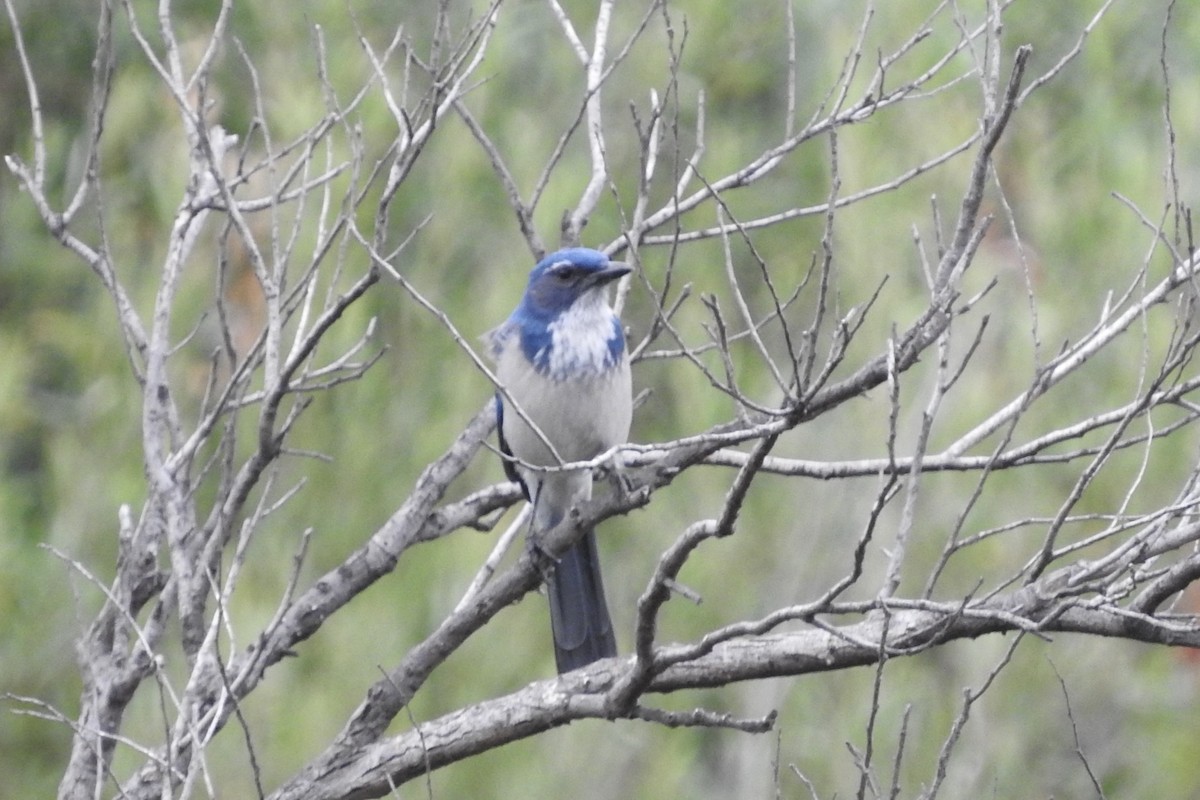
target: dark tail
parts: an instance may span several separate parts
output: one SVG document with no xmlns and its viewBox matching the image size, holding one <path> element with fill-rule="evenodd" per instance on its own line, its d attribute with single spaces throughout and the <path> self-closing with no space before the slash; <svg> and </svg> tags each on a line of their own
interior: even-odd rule
<svg viewBox="0 0 1200 800">
<path fill-rule="evenodd" d="M 579 542 L 561 556 L 548 582 L 548 590 L 556 661 L 559 674 L 563 674 L 603 658 L 615 656 L 617 652 L 612 624 L 605 599 L 595 537 L 590 530 Z"/>
</svg>

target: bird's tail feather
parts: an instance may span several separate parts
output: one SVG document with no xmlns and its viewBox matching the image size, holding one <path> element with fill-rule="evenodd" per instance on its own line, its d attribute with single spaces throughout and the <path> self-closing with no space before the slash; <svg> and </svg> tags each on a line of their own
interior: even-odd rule
<svg viewBox="0 0 1200 800">
<path fill-rule="evenodd" d="M 563 674 L 601 659 L 616 656 L 616 647 L 612 624 L 606 604 L 595 537 L 593 531 L 588 531 L 572 548 L 563 553 L 547 582 L 554 644 L 558 673 Z"/>
</svg>

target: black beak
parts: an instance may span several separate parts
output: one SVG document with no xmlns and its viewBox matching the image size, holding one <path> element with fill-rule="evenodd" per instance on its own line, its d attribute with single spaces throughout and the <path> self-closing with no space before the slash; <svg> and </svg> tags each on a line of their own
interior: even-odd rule
<svg viewBox="0 0 1200 800">
<path fill-rule="evenodd" d="M 606 267 L 600 270 L 590 273 L 587 277 L 588 287 L 602 286 L 622 277 L 631 272 L 633 268 L 626 263 L 614 261 L 610 261 Z"/>
</svg>

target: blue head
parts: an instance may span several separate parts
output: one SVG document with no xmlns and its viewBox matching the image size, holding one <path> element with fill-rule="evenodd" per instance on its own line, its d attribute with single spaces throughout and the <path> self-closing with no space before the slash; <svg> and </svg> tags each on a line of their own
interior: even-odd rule
<svg viewBox="0 0 1200 800">
<path fill-rule="evenodd" d="M 611 261 L 601 252 L 586 248 L 569 248 L 546 255 L 531 271 L 526 292 L 507 323 L 493 337 L 493 347 L 498 349 L 510 331 L 518 331 L 520 345 L 527 359 L 541 371 L 557 379 L 585 373 L 603 372 L 617 364 L 624 351 L 624 337 L 619 321 L 607 303 L 606 290 L 608 284 L 631 271 L 629 265 Z"/>
<path fill-rule="evenodd" d="M 630 272 L 630 267 L 622 263 L 610 261 L 606 255 L 593 249 L 578 247 L 560 250 L 545 256 L 530 272 L 528 286 L 517 312 L 547 322 L 556 318 L 582 298 L 601 298 L 608 283 Z"/>
</svg>

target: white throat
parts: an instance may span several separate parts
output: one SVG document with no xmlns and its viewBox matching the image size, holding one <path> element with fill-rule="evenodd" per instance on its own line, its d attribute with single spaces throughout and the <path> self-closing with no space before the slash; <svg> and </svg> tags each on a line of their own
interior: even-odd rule
<svg viewBox="0 0 1200 800">
<path fill-rule="evenodd" d="M 594 289 L 581 296 L 574 304 L 548 325 L 551 341 L 549 357 L 549 375 L 556 380 L 588 374 L 593 375 L 605 372 L 613 367 L 619 359 L 613 357 L 610 346 L 614 334 L 613 323 L 615 316 L 608 304 L 606 289 Z"/>
</svg>

